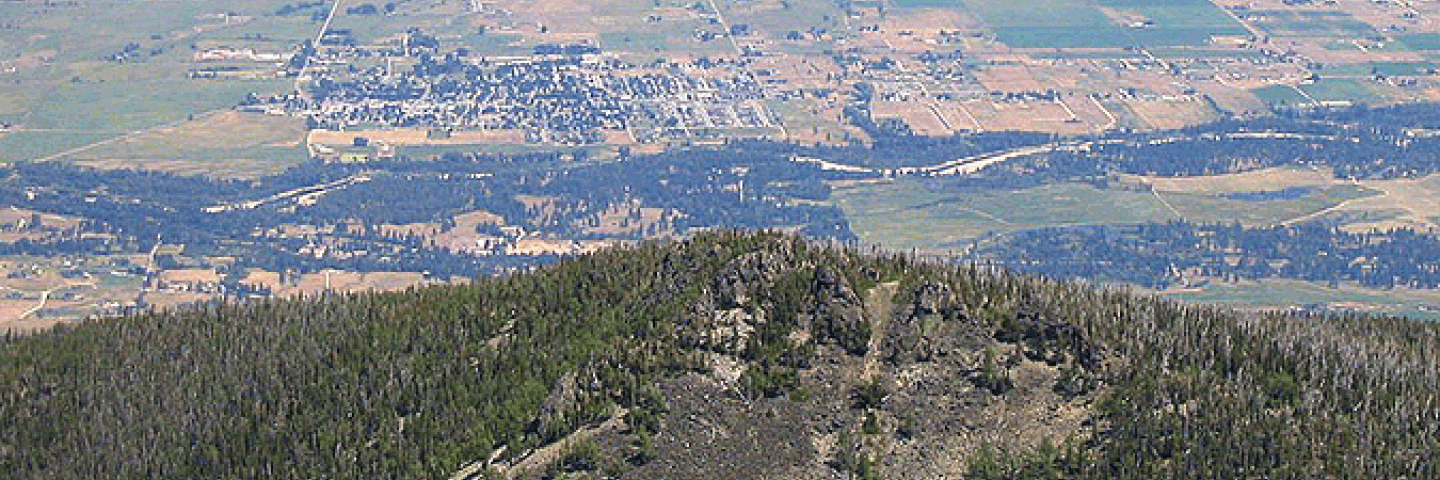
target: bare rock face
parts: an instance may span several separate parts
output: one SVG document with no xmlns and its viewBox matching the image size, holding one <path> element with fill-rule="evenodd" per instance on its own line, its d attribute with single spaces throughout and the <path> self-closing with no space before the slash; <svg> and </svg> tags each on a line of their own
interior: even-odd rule
<svg viewBox="0 0 1440 480">
<path fill-rule="evenodd" d="M 794 261 L 785 249 L 774 251 L 766 250 L 747 253 L 732 260 L 707 287 L 707 293 L 701 296 L 700 303 L 692 308 L 685 341 L 688 346 L 730 355 L 737 355 L 744 349 L 748 338 L 755 330 L 755 326 L 765 321 L 765 311 L 756 304 L 756 294 L 772 287 L 778 277 L 795 268 Z"/>
<path fill-rule="evenodd" d="M 1041 318 L 1035 315 L 1023 312 L 1011 318 L 1007 318 L 999 325 L 994 335 L 995 339 L 1002 342 L 1018 344 L 1027 358 L 1036 361 L 1043 361 L 1051 365 L 1057 365 L 1071 361 L 1087 371 L 1092 371 L 1100 367 L 1101 353 L 1099 346 L 1089 339 L 1083 329 L 1073 324 L 1055 319 Z"/>
<path fill-rule="evenodd" d="M 812 335 L 817 341 L 836 343 L 853 355 L 862 355 L 866 353 L 871 332 L 871 327 L 864 315 L 864 304 L 842 274 L 825 267 L 816 269 L 811 289 L 815 302 L 808 313 L 812 320 Z"/>
<path fill-rule="evenodd" d="M 927 280 L 915 289 L 912 300 L 908 306 L 900 308 L 893 320 L 888 324 L 882 348 L 886 359 L 893 364 L 900 364 L 929 361 L 938 355 L 946 355 L 962 346 L 955 344 L 970 337 L 963 335 L 969 326 L 969 317 L 948 286 Z M 970 346 L 966 350 L 973 350 L 976 346 Z"/>
<path fill-rule="evenodd" d="M 757 251 L 737 257 L 721 272 L 716 280 L 714 289 L 719 309 L 729 309 L 747 306 L 753 299 L 754 293 L 770 288 L 775 280 L 783 273 L 793 268 L 793 261 L 785 252 Z"/>
</svg>

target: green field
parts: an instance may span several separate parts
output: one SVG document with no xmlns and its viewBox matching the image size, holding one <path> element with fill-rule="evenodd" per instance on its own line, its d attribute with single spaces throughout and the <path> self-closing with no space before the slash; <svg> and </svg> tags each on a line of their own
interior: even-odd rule
<svg viewBox="0 0 1440 480">
<path fill-rule="evenodd" d="M 1084 183 L 1063 183 L 1013 191 L 1004 190 L 950 191 L 942 189 L 943 181 L 906 179 L 835 189 L 832 200 L 843 209 L 854 230 L 863 240 L 897 248 L 940 249 L 965 245 L 968 241 L 988 234 L 1055 226 L 1086 224 L 1129 224 L 1183 219 L 1201 223 L 1227 223 L 1237 221 L 1247 225 L 1270 225 L 1305 216 L 1352 199 L 1374 196 L 1381 192 L 1350 184 L 1307 184 L 1305 178 L 1297 178 L 1295 185 L 1308 189 L 1292 197 L 1260 200 L 1242 200 L 1232 194 L 1250 192 L 1206 191 L 1200 186 L 1184 190 L 1152 193 L 1148 190 L 1122 187 L 1100 188 Z"/>
<path fill-rule="evenodd" d="M 1410 48 L 1418 50 L 1440 50 L 1440 33 L 1426 33 L 1422 34 L 1410 34 L 1397 36 L 1396 38 Z"/>
<path fill-rule="evenodd" d="M 1352 283 L 1342 283 L 1333 288 L 1322 283 L 1285 279 L 1267 279 L 1259 281 L 1245 280 L 1234 282 L 1211 280 L 1186 291 L 1161 291 L 1161 295 L 1184 302 L 1233 305 L 1241 308 L 1280 309 L 1296 306 L 1318 306 L 1325 308 L 1354 310 L 1364 312 L 1406 316 L 1421 319 L 1440 320 L 1440 311 L 1435 310 L 1440 304 L 1440 292 L 1429 290 L 1401 289 L 1385 290 L 1371 289 Z"/>
<path fill-rule="evenodd" d="M 1120 190 L 1101 190 L 1087 184 L 1065 183 L 1015 191 L 948 192 L 935 190 L 923 180 L 903 179 L 886 183 L 836 189 L 832 199 L 844 210 L 852 228 L 863 241 L 878 243 L 889 247 L 931 249 L 961 246 L 989 232 L 1003 232 L 1057 225 L 1122 223 L 1163 221 L 1177 218 L 1152 193 Z"/>
<path fill-rule="evenodd" d="M 1299 88 L 1311 97 L 1320 102 L 1368 102 L 1378 100 L 1382 98 L 1367 85 L 1368 81 L 1351 79 L 1323 78 L 1313 83 L 1300 85 Z"/>
<path fill-rule="evenodd" d="M 1212 3 L 1196 0 L 1173 0 L 1158 2 L 1144 2 L 1136 0 L 1118 0 L 1095 2 L 1076 0 L 1047 0 L 1035 2 L 1010 2 L 995 0 L 965 0 L 966 7 L 992 27 L 1001 42 L 1014 47 L 1033 48 L 1117 48 L 1131 46 L 1205 46 L 1215 35 L 1245 35 L 1247 31 Z M 1121 21 L 1146 22 L 1143 27 L 1130 27 Z"/>
<path fill-rule="evenodd" d="M 0 162 L 9 162 L 36 159 L 67 150 L 84 146 L 115 136 L 111 134 L 83 132 L 12 132 L 0 135 Z"/>
<path fill-rule="evenodd" d="M 1251 11 L 1249 17 L 1253 24 L 1274 36 L 1367 38 L 1380 35 L 1373 27 L 1366 23 L 1355 19 L 1350 14 L 1339 12 L 1283 11 Z"/>
<path fill-rule="evenodd" d="M 1250 90 L 1255 95 L 1272 108 L 1288 108 L 1309 105 L 1314 103 L 1293 87 L 1286 85 L 1273 85 Z"/>
<path fill-rule="evenodd" d="M 26 130 L 0 138 L 0 161 L 44 157 L 127 133 L 181 121 L 206 112 L 229 109 L 248 93 L 284 92 L 293 87 L 290 79 L 237 80 L 191 79 L 185 74 L 199 65 L 192 58 L 201 49 L 221 45 L 254 48 L 264 52 L 284 53 L 319 28 L 307 15 L 276 16 L 272 13 L 287 2 L 278 0 L 225 0 L 210 2 L 159 0 L 143 2 L 105 2 L 90 4 L 10 2 L 0 7 L 0 17 L 13 28 L 0 29 L 0 51 L 9 58 L 26 55 L 41 55 L 51 60 L 42 67 L 22 68 L 10 73 L 0 85 L 0 121 L 17 124 Z M 268 73 L 274 66 L 248 63 L 246 67 Z M 219 145 L 223 147 L 252 148 L 258 145 Z M 123 59 L 113 58 L 117 53 L 126 53 Z"/>
<path fill-rule="evenodd" d="M 1391 75 L 1395 76 L 1414 75 L 1431 74 L 1440 66 L 1433 62 L 1370 62 L 1369 65 L 1375 73 L 1383 75 Z"/>
<path fill-rule="evenodd" d="M 531 53 L 534 47 L 523 44 L 523 35 L 508 33 L 486 33 L 482 34 L 473 33 L 464 37 L 466 45 L 474 55 L 487 56 L 522 55 Z"/>
<path fill-rule="evenodd" d="M 1299 198 L 1258 201 L 1235 200 L 1211 193 L 1162 193 L 1163 197 L 1189 221 L 1205 223 L 1225 223 L 1236 221 L 1249 226 L 1263 226 L 1282 222 L 1307 215 L 1348 200 L 1376 195 L 1380 192 L 1353 185 L 1332 185 L 1315 188 Z"/>
</svg>

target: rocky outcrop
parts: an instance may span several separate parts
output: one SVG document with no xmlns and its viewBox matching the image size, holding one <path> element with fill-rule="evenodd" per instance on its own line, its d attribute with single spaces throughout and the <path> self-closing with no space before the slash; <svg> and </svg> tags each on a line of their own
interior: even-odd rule
<svg viewBox="0 0 1440 480">
<path fill-rule="evenodd" d="M 811 286 L 814 302 L 807 313 L 811 319 L 812 336 L 817 342 L 837 344 L 853 355 L 862 355 L 866 353 L 871 334 L 870 324 L 865 317 L 863 303 L 842 274 L 825 266 L 816 269 Z"/>
</svg>

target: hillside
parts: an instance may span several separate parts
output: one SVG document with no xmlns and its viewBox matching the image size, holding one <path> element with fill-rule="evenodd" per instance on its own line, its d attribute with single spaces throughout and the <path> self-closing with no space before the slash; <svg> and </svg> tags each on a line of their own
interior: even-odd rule
<svg viewBox="0 0 1440 480">
<path fill-rule="evenodd" d="M 1435 325 L 1400 319 L 1255 315 L 976 269 L 927 264 L 908 257 L 812 243 L 786 235 L 714 232 L 683 241 L 605 250 L 526 273 L 394 293 L 362 293 L 233 304 L 88 322 L 0 342 L 0 468 L 21 478 L 794 478 L 1435 478 L 1440 472 L 1433 452 L 1440 448 L 1440 343 Z"/>
</svg>

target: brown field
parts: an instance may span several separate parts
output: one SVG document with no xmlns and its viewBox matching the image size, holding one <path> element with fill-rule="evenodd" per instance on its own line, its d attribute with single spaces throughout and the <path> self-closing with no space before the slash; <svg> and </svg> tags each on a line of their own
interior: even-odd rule
<svg viewBox="0 0 1440 480">
<path fill-rule="evenodd" d="M 247 177 L 280 171 L 304 159 L 301 147 L 304 135 L 303 121 L 297 118 L 230 111 L 221 111 L 172 126 L 151 130 L 110 143 L 89 148 L 64 157 L 79 164 L 100 168 L 132 168 L 186 174 L 202 174 L 220 177 Z"/>
<path fill-rule="evenodd" d="M 46 329 L 56 324 L 105 313 L 115 306 L 133 305 L 140 286 L 139 277 L 119 278 L 98 270 L 108 270 L 110 262 L 117 262 L 119 257 L 94 261 L 55 258 L 5 257 L 0 259 L 0 330 L 30 331 Z M 88 273 L 70 278 L 60 275 L 60 270 L 77 269 Z"/>
<path fill-rule="evenodd" d="M 974 72 L 974 75 L 981 85 L 991 92 L 1010 93 L 1017 93 L 1043 91 L 1051 86 L 1037 79 L 1031 72 L 1028 66 L 1021 64 L 1002 64 L 1000 65 L 989 65 L 983 70 Z"/>
<path fill-rule="evenodd" d="M 1111 119 L 1111 113 L 1099 102 L 1093 96 L 1083 95 L 1073 95 L 1060 98 L 1079 121 L 1090 128 L 1090 132 L 1099 132 L 1114 126 Z"/>
<path fill-rule="evenodd" d="M 611 235 L 618 235 L 644 232 L 646 228 L 658 222 L 666 209 L 643 207 L 639 207 L 640 218 L 636 220 L 630 219 L 629 214 L 632 206 L 621 206 L 617 205 L 599 214 L 599 225 L 585 227 L 583 231 L 588 234 Z M 676 212 L 677 217 L 684 217 L 684 213 Z"/>
<path fill-rule="evenodd" d="M 476 232 L 477 225 L 483 224 L 506 225 L 504 219 L 498 215 L 485 211 L 475 211 L 454 216 L 455 226 L 447 232 L 439 233 L 433 237 L 436 244 L 450 249 L 454 251 L 471 251 L 476 252 L 484 250 L 481 242 L 485 237 Z"/>
<path fill-rule="evenodd" d="M 1354 183 L 1359 186 L 1376 191 L 1381 194 L 1351 199 L 1322 210 L 1304 215 L 1291 220 L 1317 220 L 1328 217 L 1341 219 L 1345 230 L 1355 232 L 1404 227 L 1425 231 L 1440 227 L 1440 174 L 1417 179 L 1363 180 Z M 1122 179 L 1152 185 L 1155 190 L 1164 193 L 1186 193 L 1219 194 L 1238 192 L 1274 191 L 1292 187 L 1319 187 L 1344 185 L 1351 182 L 1335 178 L 1327 170 L 1293 167 L 1266 169 L 1237 174 L 1180 178 L 1123 176 Z"/>
<path fill-rule="evenodd" d="M 1440 175 L 1432 175 L 1417 179 L 1403 179 L 1379 181 L 1359 181 L 1360 185 L 1382 191 L 1382 195 L 1353 200 L 1342 205 L 1338 210 L 1344 212 L 1393 212 L 1397 214 L 1394 218 L 1379 221 L 1359 222 L 1347 225 L 1347 229 L 1354 231 L 1407 227 L 1423 231 L 1440 228 Z"/>
<path fill-rule="evenodd" d="M 953 133 L 953 122 L 949 127 L 931 110 L 932 102 L 926 101 L 876 101 L 871 103 L 872 115 L 877 118 L 899 118 L 909 125 L 914 132 L 921 135 L 934 136 L 945 136 Z M 945 121 L 949 121 L 948 117 Z"/>
<path fill-rule="evenodd" d="M 156 290 L 145 293 L 145 298 L 146 304 L 157 309 L 166 309 L 186 307 L 211 300 L 215 295 L 210 293 L 172 290 Z"/>
<path fill-rule="evenodd" d="M 1264 191 L 1271 191 L 1298 186 L 1320 186 L 1344 183 L 1344 181 L 1335 179 L 1329 171 L 1294 167 L 1279 167 L 1234 174 L 1194 177 L 1149 177 L 1122 175 L 1123 178 L 1139 179 L 1162 192 L 1182 192 L 1215 194 L 1220 193 Z"/>
<path fill-rule="evenodd" d="M 1010 100 L 1008 101 L 968 102 L 964 104 L 965 111 L 975 118 L 986 130 L 1017 131 L 1036 131 L 1053 132 L 1061 134 L 1081 134 L 1089 132 L 1093 127 L 1077 117 L 1073 117 L 1060 103 L 1047 100 Z"/>
<path fill-rule="evenodd" d="M 20 318 L 22 314 L 32 309 L 37 303 L 39 299 L 19 299 L 15 300 L 3 299 L 0 303 L 0 332 L 30 333 L 49 329 L 57 324 L 67 321 L 67 319 L 56 317 L 38 317 L 32 316 Z"/>
<path fill-rule="evenodd" d="M 1218 114 L 1199 98 L 1191 96 L 1164 98 L 1131 98 L 1123 100 L 1144 122 L 1156 129 L 1174 129 L 1218 119 Z"/>
<path fill-rule="evenodd" d="M 432 282 L 419 273 L 405 272 L 378 272 L 366 273 L 344 272 L 323 272 L 300 275 L 300 278 L 281 283 L 279 274 L 272 272 L 256 271 L 250 273 L 241 282 L 245 284 L 269 287 L 276 297 L 289 297 L 303 294 L 310 295 L 320 293 L 328 289 L 338 291 L 390 291 L 403 289 Z"/>
<path fill-rule="evenodd" d="M 297 162 L 269 157 L 258 157 L 252 158 L 236 158 L 226 159 L 223 164 L 207 161 L 164 158 L 113 158 L 78 160 L 72 163 L 88 167 L 100 169 L 139 169 L 188 176 L 206 176 L 216 178 L 239 179 L 253 179 L 277 174 L 282 172 Z"/>
<path fill-rule="evenodd" d="M 80 224 L 81 219 L 46 213 L 40 213 L 41 228 L 35 229 L 16 229 L 23 223 L 28 223 L 35 213 L 39 212 L 11 207 L 0 209 L 0 243 L 12 243 L 21 239 L 40 240 L 51 238 L 57 233 L 76 227 Z"/>
<path fill-rule="evenodd" d="M 572 240 L 546 239 L 527 238 L 519 240 L 507 248 L 506 253 L 514 255 L 527 255 L 548 254 L 571 255 L 593 252 L 614 244 L 614 242 L 593 240 L 578 241 Z"/>
<path fill-rule="evenodd" d="M 174 283 L 217 283 L 221 281 L 220 275 L 212 269 L 178 269 L 174 270 L 166 270 L 160 273 L 159 278 L 159 282 Z"/>
<path fill-rule="evenodd" d="M 131 149 L 158 148 L 164 151 L 172 151 L 176 149 L 210 149 L 220 145 L 228 147 L 251 146 L 299 146 L 304 134 L 303 122 L 297 118 L 230 111 L 222 111 L 210 115 L 200 116 L 190 121 L 171 127 L 155 129 L 125 140 L 119 143 Z"/>
<path fill-rule="evenodd" d="M 501 239 L 478 233 L 477 226 L 482 224 L 505 225 L 504 217 L 482 210 L 460 214 L 454 217 L 454 227 L 445 231 L 441 231 L 441 225 L 434 223 L 416 223 L 400 225 L 387 224 L 379 226 L 385 235 L 417 235 L 428 239 L 432 246 L 439 246 L 460 252 L 488 252 L 493 247 L 492 243 L 501 243 Z"/>
<path fill-rule="evenodd" d="M 373 143 L 382 143 L 402 146 L 425 145 L 513 144 L 525 144 L 525 133 L 520 130 L 497 130 L 455 131 L 450 134 L 450 138 L 440 139 L 430 139 L 426 129 L 407 128 L 336 131 L 315 129 L 309 132 L 307 143 L 336 146 L 352 145 L 356 137 L 363 137 Z"/>
<path fill-rule="evenodd" d="M 751 67 L 752 71 L 767 71 L 771 74 L 763 79 L 780 81 L 789 89 L 808 89 L 823 88 L 836 89 L 842 86 L 839 81 L 829 79 L 831 75 L 839 74 L 843 70 L 829 57 L 793 55 L 776 55 L 757 59 Z"/>
<path fill-rule="evenodd" d="M 969 112 L 969 105 L 977 103 L 989 103 L 983 100 L 971 100 L 965 101 L 953 100 L 936 102 L 937 107 L 949 122 L 952 127 L 961 130 L 983 131 L 985 128 L 974 115 Z"/>
</svg>

